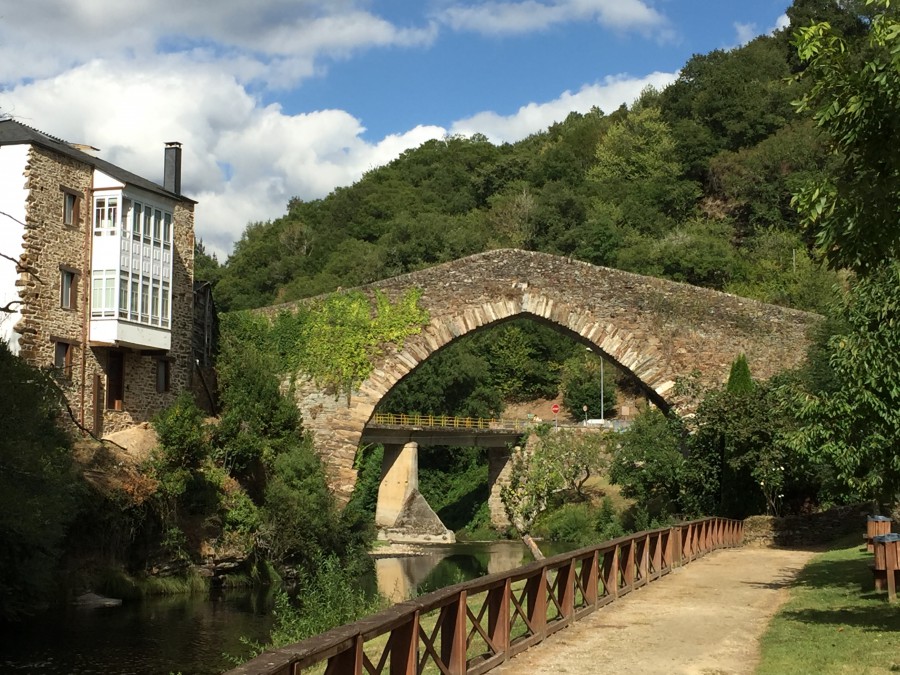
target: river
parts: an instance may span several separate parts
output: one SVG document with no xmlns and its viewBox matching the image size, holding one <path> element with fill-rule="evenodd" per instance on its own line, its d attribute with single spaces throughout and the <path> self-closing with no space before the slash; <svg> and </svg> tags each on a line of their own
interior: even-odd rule
<svg viewBox="0 0 900 675">
<path fill-rule="evenodd" d="M 245 655 L 241 637 L 265 642 L 271 626 L 272 594 L 263 590 L 227 589 L 204 595 L 184 595 L 160 597 L 103 609 L 58 608 L 13 627 L 3 626 L 0 632 L 0 673 L 32 673 L 39 675 L 100 674 L 151 675 L 181 672 L 185 675 L 210 675 L 221 672 L 230 666 L 225 654 Z M 516 567 L 532 560 L 526 548 L 519 542 L 502 541 L 427 546 L 423 556 L 377 559 L 376 563 L 377 579 L 365 580 L 369 587 L 376 586 L 394 601 L 423 594 L 444 586 Z M 544 552 L 555 553 L 566 549 L 554 547 Z"/>
</svg>

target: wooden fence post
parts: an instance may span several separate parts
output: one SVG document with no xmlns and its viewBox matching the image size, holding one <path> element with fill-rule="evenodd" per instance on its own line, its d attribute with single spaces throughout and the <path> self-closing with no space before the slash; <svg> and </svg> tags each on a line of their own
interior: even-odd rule
<svg viewBox="0 0 900 675">
<path fill-rule="evenodd" d="M 625 563 L 625 568 L 623 572 L 624 578 L 624 584 L 629 590 L 633 590 L 635 577 L 635 539 L 630 539 L 627 544 L 627 549 Z"/>
<path fill-rule="evenodd" d="M 547 600 L 547 572 L 546 568 L 542 568 L 539 574 L 529 579 L 526 584 L 526 590 L 528 601 L 528 618 L 535 635 L 540 636 L 542 640 L 545 635 L 546 624 Z"/>
<path fill-rule="evenodd" d="M 652 559 L 654 576 L 658 577 L 662 575 L 662 570 L 663 566 L 662 562 L 663 532 L 657 532 L 655 535 L 655 544 L 653 551 Z"/>
<path fill-rule="evenodd" d="M 560 611 L 564 620 L 570 620 L 574 612 L 574 596 L 575 560 L 573 558 L 565 565 L 557 569 L 557 591 L 559 595 Z"/>
<path fill-rule="evenodd" d="M 585 605 L 590 606 L 596 605 L 598 598 L 599 570 L 599 555 L 595 550 L 589 560 L 582 559 L 581 578 L 581 583 L 584 589 L 585 598 Z"/>
<path fill-rule="evenodd" d="M 417 657 L 419 618 L 419 612 L 415 611 L 407 623 L 396 628 L 391 632 L 390 641 L 390 675 L 417 675 Z"/>
<path fill-rule="evenodd" d="M 361 636 L 357 635 L 353 647 L 332 657 L 328 660 L 325 675 L 361 675 L 363 666 L 363 641 Z"/>
<path fill-rule="evenodd" d="M 453 604 L 447 606 L 441 628 L 441 659 L 447 667 L 450 675 L 465 675 L 467 668 L 467 652 L 466 648 L 467 636 L 466 626 L 467 612 L 466 608 L 467 594 L 466 590 L 461 590 Z"/>
<path fill-rule="evenodd" d="M 640 575 L 641 581 L 645 583 L 648 581 L 649 571 L 649 557 L 650 535 L 645 535 L 641 548 L 640 567 Z"/>
<path fill-rule="evenodd" d="M 508 657 L 510 637 L 510 610 L 511 582 L 508 577 L 501 586 L 488 590 L 488 632 L 496 654 L 503 653 L 505 661 Z"/>
<path fill-rule="evenodd" d="M 619 579 L 619 546 L 617 545 L 604 554 L 603 567 L 603 578 L 607 594 L 614 599 L 618 597 Z"/>
</svg>

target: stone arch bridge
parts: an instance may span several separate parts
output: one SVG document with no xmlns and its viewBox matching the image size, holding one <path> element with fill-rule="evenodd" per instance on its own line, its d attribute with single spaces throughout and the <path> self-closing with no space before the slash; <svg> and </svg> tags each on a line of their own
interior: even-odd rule
<svg viewBox="0 0 900 675">
<path fill-rule="evenodd" d="M 417 335 L 409 338 L 401 349 L 386 353 L 349 399 L 322 392 L 310 381 L 298 381 L 296 400 L 306 428 L 312 432 L 338 498 L 348 500 L 357 479 L 353 463 L 359 443 L 378 403 L 395 385 L 431 355 L 463 336 L 515 318 L 529 318 L 546 323 L 600 353 L 639 380 L 651 399 L 663 407 L 685 408 L 675 395 L 675 379 L 697 371 L 702 384 L 722 384 L 727 378 L 732 361 L 744 352 L 754 377 L 764 379 L 803 360 L 808 342 L 807 330 L 820 319 L 817 315 L 771 305 L 707 289 L 600 267 L 563 257 L 528 251 L 506 249 L 490 251 L 357 288 L 371 296 L 378 289 L 394 301 L 414 287 L 422 291 L 420 305 L 430 313 L 430 323 Z M 259 311 L 273 315 L 303 302 L 268 307 Z"/>
</svg>

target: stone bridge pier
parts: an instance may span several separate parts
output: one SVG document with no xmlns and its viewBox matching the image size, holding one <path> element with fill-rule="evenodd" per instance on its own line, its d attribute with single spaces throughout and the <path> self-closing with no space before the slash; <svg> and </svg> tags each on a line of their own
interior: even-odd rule
<svg viewBox="0 0 900 675">
<path fill-rule="evenodd" d="M 488 505 L 492 526 L 497 529 L 506 529 L 511 525 L 501 498 L 501 494 L 503 487 L 509 484 L 510 473 L 512 464 L 511 460 L 514 453 L 519 451 L 518 447 L 513 450 L 506 448 L 488 448 L 488 478 L 489 490 Z"/>
</svg>

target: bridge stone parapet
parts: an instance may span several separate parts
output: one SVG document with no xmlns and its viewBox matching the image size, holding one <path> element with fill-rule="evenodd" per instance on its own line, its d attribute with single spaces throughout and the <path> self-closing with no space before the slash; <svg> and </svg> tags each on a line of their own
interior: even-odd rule
<svg viewBox="0 0 900 675">
<path fill-rule="evenodd" d="M 490 251 L 358 288 L 373 297 L 376 289 L 396 301 L 412 288 L 422 291 L 420 305 L 430 313 L 430 323 L 401 347 L 382 356 L 369 377 L 352 394 L 349 401 L 322 392 L 311 381 L 301 379 L 296 389 L 297 403 L 323 457 L 339 498 L 348 499 L 355 482 L 354 457 L 365 427 L 379 402 L 392 388 L 432 354 L 465 335 L 522 316 L 549 324 L 599 353 L 636 377 L 657 405 L 687 410 L 690 402 L 676 397 L 675 381 L 696 371 L 702 385 L 716 385 L 725 382 L 732 361 L 743 352 L 755 378 L 766 379 L 782 369 L 797 366 L 805 356 L 808 329 L 820 320 L 818 316 L 702 288 L 595 266 L 571 259 L 535 252 L 507 249 Z M 293 303 L 258 310 L 271 314 L 297 306 Z"/>
</svg>

